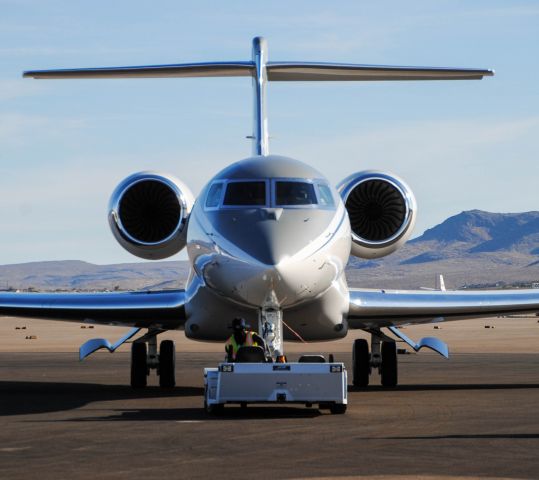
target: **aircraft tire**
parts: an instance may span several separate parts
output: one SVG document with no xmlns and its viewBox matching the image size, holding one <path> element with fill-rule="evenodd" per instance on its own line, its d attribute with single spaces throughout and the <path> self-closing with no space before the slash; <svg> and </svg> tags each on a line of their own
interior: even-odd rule
<svg viewBox="0 0 539 480">
<path fill-rule="evenodd" d="M 370 358 L 368 342 L 364 339 L 355 339 L 353 346 L 353 385 L 356 387 L 363 388 L 368 386 L 370 373 Z"/>
<path fill-rule="evenodd" d="M 173 388 L 175 385 L 175 343 L 171 340 L 164 340 L 160 343 L 159 366 L 159 383 L 161 388 Z"/>
<path fill-rule="evenodd" d="M 147 383 L 148 366 L 147 365 L 147 350 L 146 343 L 139 342 L 131 343 L 131 386 L 134 388 L 141 388 L 146 387 Z"/>
<path fill-rule="evenodd" d="M 398 374 L 397 351 L 395 342 L 382 342 L 382 346 L 381 351 L 382 355 L 381 372 L 381 383 L 383 387 L 395 387 L 398 383 Z"/>
</svg>

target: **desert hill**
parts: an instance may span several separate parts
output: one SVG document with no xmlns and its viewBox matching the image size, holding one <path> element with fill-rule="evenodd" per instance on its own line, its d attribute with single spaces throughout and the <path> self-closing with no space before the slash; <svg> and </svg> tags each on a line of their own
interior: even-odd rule
<svg viewBox="0 0 539 480">
<path fill-rule="evenodd" d="M 432 287 L 436 273 L 443 273 L 448 287 L 455 288 L 479 284 L 490 285 L 507 283 L 530 282 L 539 282 L 539 212 L 511 213 L 492 213 L 476 210 L 471 210 L 452 216 L 440 224 L 425 231 L 423 235 L 412 240 L 392 255 L 379 260 L 366 262 L 355 258 L 350 259 L 348 273 L 352 283 L 368 287 L 407 288 Z"/>
</svg>

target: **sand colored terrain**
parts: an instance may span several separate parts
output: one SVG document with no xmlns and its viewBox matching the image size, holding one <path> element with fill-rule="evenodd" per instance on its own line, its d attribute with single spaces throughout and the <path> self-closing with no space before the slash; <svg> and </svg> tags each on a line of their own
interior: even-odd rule
<svg viewBox="0 0 539 480">
<path fill-rule="evenodd" d="M 406 327 L 403 332 L 409 337 L 417 341 L 422 337 L 435 336 L 448 343 L 451 353 L 539 353 L 539 317 L 529 316 L 514 318 L 493 318 L 442 323 L 437 325 L 437 329 L 432 324 Z M 124 327 L 92 326 L 77 323 L 0 317 L 0 352 L 77 352 L 80 345 L 91 338 L 102 337 L 114 342 L 130 329 Z M 336 353 L 350 351 L 353 338 L 369 338 L 364 332 L 351 331 L 345 339 L 337 341 L 302 344 L 287 342 L 285 346 L 286 353 L 307 352 Z M 223 344 L 215 343 L 197 342 L 187 339 L 182 331 L 160 334 L 159 339 L 169 338 L 176 341 L 176 347 L 179 352 L 223 352 Z M 118 351 L 129 351 L 129 344 L 125 344 Z"/>
</svg>

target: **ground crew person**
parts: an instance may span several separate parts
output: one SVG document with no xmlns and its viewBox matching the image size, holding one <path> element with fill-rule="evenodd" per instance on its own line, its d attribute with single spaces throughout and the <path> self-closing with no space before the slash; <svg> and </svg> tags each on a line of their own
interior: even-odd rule
<svg viewBox="0 0 539 480">
<path fill-rule="evenodd" d="M 259 346 L 264 348 L 264 341 L 256 332 L 248 330 L 244 319 L 240 317 L 236 317 L 232 322 L 233 333 L 225 344 L 225 350 L 227 354 L 227 361 L 235 361 L 237 353 L 240 347 L 247 346 Z"/>
</svg>

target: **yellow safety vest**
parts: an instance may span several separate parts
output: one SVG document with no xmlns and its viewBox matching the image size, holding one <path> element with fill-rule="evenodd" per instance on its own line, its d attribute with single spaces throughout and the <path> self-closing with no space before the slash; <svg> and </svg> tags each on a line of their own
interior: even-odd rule
<svg viewBox="0 0 539 480">
<path fill-rule="evenodd" d="M 246 332 L 246 336 L 245 340 L 243 344 L 237 344 L 234 334 L 229 338 L 225 345 L 225 350 L 228 351 L 228 347 L 232 345 L 232 359 L 235 360 L 238 351 L 240 347 L 247 346 L 259 346 L 253 336 L 256 332 L 250 331 Z"/>
</svg>

